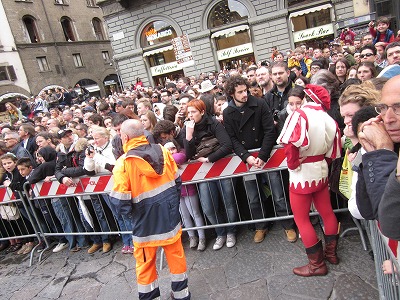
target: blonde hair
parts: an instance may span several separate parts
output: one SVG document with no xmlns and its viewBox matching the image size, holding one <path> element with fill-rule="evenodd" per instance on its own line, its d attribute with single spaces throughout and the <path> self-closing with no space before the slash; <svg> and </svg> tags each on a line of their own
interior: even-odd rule
<svg viewBox="0 0 400 300">
<path fill-rule="evenodd" d="M 380 92 L 375 89 L 370 86 L 372 85 L 368 84 L 352 85 L 348 86 L 344 91 L 340 97 L 338 101 L 340 106 L 342 106 L 349 103 L 353 103 L 357 104 L 361 107 L 370 106 L 380 101 Z"/>
<path fill-rule="evenodd" d="M 91 125 L 92 136 L 95 133 L 100 135 L 109 139 L 110 137 L 110 133 L 108 129 L 107 128 L 95 125 L 93 125 L 92 127 Z"/>
</svg>

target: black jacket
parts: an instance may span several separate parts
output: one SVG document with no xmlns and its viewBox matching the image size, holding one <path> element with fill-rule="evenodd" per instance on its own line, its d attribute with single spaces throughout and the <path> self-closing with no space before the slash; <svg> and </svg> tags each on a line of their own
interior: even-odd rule
<svg viewBox="0 0 400 300">
<path fill-rule="evenodd" d="M 277 86 L 275 84 L 274 86 L 270 91 L 266 93 L 263 97 L 266 101 L 269 106 L 272 113 L 276 112 L 277 111 L 281 111 L 286 108 L 286 107 L 288 103 L 288 94 L 290 90 L 291 90 L 293 85 L 291 81 L 289 81 L 284 91 L 281 96 L 278 92 Z"/>
<path fill-rule="evenodd" d="M 275 143 L 277 137 L 275 131 L 272 115 L 270 109 L 265 100 L 249 95 L 247 102 L 242 108 L 237 108 L 232 99 L 227 107 L 225 108 L 223 112 L 224 125 L 232 141 L 234 151 L 245 163 L 247 158 L 251 155 L 247 150 L 261 148 L 258 155 L 264 162 L 268 160 L 271 151 Z"/>
<path fill-rule="evenodd" d="M 72 178 L 82 176 L 87 173 L 84 169 L 85 149 L 80 151 L 76 151 L 76 145 L 72 150 L 67 153 L 59 152 L 57 154 L 57 158 L 55 170 L 55 177 L 61 184 L 64 177 L 70 177 Z M 95 174 L 94 170 L 92 175 Z"/>
<path fill-rule="evenodd" d="M 196 153 L 196 148 L 200 143 L 201 139 L 204 137 L 216 137 L 220 144 L 220 148 L 216 151 L 212 153 L 207 157 L 210 162 L 214 162 L 232 153 L 232 145 L 231 140 L 223 125 L 215 119 L 209 114 L 205 114 L 200 122 L 196 124 L 194 129 L 193 138 L 189 141 L 186 140 L 186 126 L 182 128 L 182 136 L 184 137 L 183 142 L 186 155 L 190 159 L 194 157 Z"/>
<path fill-rule="evenodd" d="M 30 184 L 33 184 L 45 179 L 47 176 L 51 176 L 54 175 L 55 171 L 57 152 L 52 147 L 48 146 L 45 147 L 38 150 L 38 154 L 39 154 L 44 158 L 45 162 L 36 167 L 31 173 L 27 180 Z"/>
</svg>

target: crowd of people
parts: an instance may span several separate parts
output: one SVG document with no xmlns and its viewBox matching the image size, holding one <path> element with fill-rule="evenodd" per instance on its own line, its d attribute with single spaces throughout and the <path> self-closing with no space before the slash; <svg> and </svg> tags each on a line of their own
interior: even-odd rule
<svg viewBox="0 0 400 300">
<path fill-rule="evenodd" d="M 139 78 L 129 88 L 106 97 L 91 97 L 82 86 L 80 95 L 71 88 L 50 90 L 39 94 L 36 98 L 6 103 L 9 122 L 1 124 L 0 158 L 2 166 L 2 184 L 14 191 L 22 191 L 24 183 L 55 180 L 70 187 L 75 177 L 113 172 L 118 159 L 127 152 L 127 138 L 121 127 L 126 120 L 133 119 L 141 122 L 145 140 L 150 144 L 160 144 L 169 151 L 178 165 L 195 160 L 204 163 L 212 163 L 233 153 L 250 166 L 261 168 L 269 158 L 274 145 L 279 144 L 284 147 L 287 158 L 289 186 L 284 186 L 280 172 L 261 173 L 251 177 L 224 179 L 184 185 L 180 192 L 180 214 L 185 227 L 202 227 L 206 222 L 214 225 L 239 221 L 239 200 L 248 203 L 249 217 L 254 220 L 268 218 L 268 202 L 272 203 L 276 216 L 294 215 L 294 219 L 281 221 L 288 242 L 295 242 L 300 234 L 310 263 L 293 271 L 298 276 L 321 276 L 328 272 L 325 260 L 333 264 L 340 263 L 336 253 L 340 226 L 331 207 L 328 176 L 332 161 L 350 165 L 352 175 L 345 178 L 348 185 L 341 185 L 340 193 L 349 200 L 349 209 L 355 218 L 379 219 L 383 233 L 398 241 L 400 234 L 395 223 L 398 218 L 399 197 L 393 197 L 399 189 L 398 153 L 400 140 L 400 75 L 400 41 L 389 29 L 389 21 L 382 17 L 376 24 L 370 23 L 370 33 L 359 39 L 348 30 L 342 32 L 341 40 L 323 49 L 300 46 L 285 55 L 276 48 L 272 49 L 271 61 L 264 61 L 241 68 L 208 73 L 166 81 L 165 86 L 145 86 Z M 89 224 L 82 207 L 82 202 L 73 197 L 59 197 L 37 202 L 27 210 L 36 209 L 42 219 L 42 227 L 51 232 L 64 232 L 66 236 L 59 236 L 53 253 L 65 250 L 78 251 L 88 247 L 87 252 L 94 253 L 101 249 L 105 254 L 112 249 L 112 239 L 105 234 L 81 235 L 67 235 L 71 232 L 109 231 L 114 227 L 122 231 L 132 231 L 134 212 L 121 214 L 116 198 L 102 194 L 90 197 L 91 213 L 95 215 L 98 225 Z M 237 227 L 229 225 L 215 228 L 214 250 L 235 246 Z M 4 238 L 11 232 L 22 233 L 20 223 L 30 224 L 25 206 L 19 205 L 20 219 L 12 220 L 2 211 L 1 233 Z M 1 241 L 0 249 L 8 253 L 29 254 L 36 242 L 30 238 Z M 190 248 L 204 251 L 208 245 L 204 229 L 188 230 Z M 308 216 L 312 202 L 323 219 L 325 244 L 317 235 Z M 254 243 L 261 243 L 268 233 L 269 223 L 261 221 L 255 224 Z M 134 253 L 132 235 L 122 235 L 123 244 L 122 253 Z M 247 200 L 236 198 L 237 185 L 244 187 Z M 254 157 L 250 149 L 259 149 L 258 155 Z M 285 197 L 285 189 L 289 190 L 289 197 Z M 110 214 L 116 222 L 110 222 Z M 32 232 L 31 224 L 26 230 Z M 266 184 L 270 193 L 265 193 Z"/>
</svg>

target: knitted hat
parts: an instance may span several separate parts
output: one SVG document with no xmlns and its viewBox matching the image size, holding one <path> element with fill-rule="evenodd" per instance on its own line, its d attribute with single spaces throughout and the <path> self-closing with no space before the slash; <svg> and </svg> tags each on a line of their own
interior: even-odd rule
<svg viewBox="0 0 400 300">
<path fill-rule="evenodd" d="M 323 87 L 317 85 L 307 84 L 304 90 L 304 91 L 308 97 L 309 96 L 314 102 L 322 105 L 322 106 L 325 110 L 329 110 L 330 108 L 330 103 L 331 101 L 329 92 Z"/>
</svg>

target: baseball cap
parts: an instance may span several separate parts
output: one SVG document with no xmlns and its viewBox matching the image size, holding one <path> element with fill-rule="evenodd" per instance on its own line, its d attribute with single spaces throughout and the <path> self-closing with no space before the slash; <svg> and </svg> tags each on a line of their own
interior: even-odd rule
<svg viewBox="0 0 400 300">
<path fill-rule="evenodd" d="M 63 130 L 59 130 L 57 133 L 59 139 L 63 138 L 64 136 L 70 133 L 72 133 L 72 130 L 68 129 L 61 129 Z"/>
</svg>

